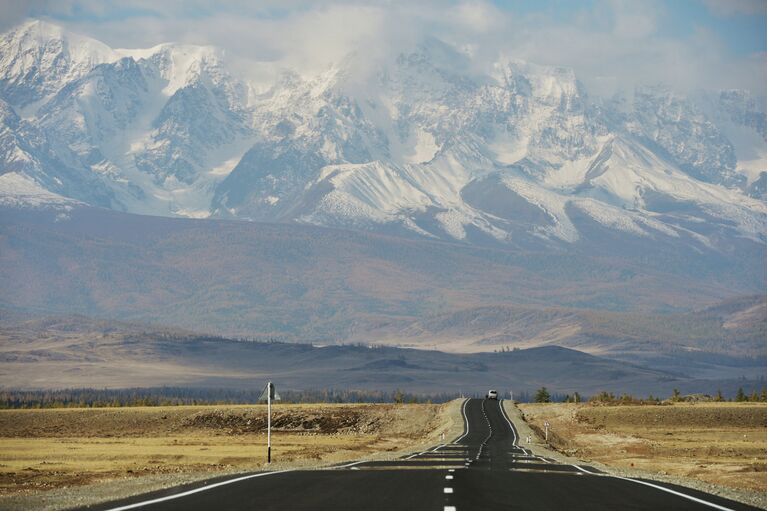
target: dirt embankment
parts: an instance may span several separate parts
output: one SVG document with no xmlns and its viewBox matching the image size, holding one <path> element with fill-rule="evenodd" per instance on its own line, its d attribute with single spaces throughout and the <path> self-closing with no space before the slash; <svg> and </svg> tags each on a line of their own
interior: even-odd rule
<svg viewBox="0 0 767 511">
<path fill-rule="evenodd" d="M 64 437 L 132 437 L 159 436 L 200 432 L 218 435 L 236 435 L 259 434 L 265 432 L 267 427 L 267 418 L 264 406 L 242 407 L 223 406 L 219 407 L 181 407 L 37 410 L 8 410 L 0 412 L 0 436 L 24 438 L 45 437 L 57 438 Z M 386 418 L 397 413 L 404 405 L 384 405 L 287 405 L 288 409 L 276 406 L 272 416 L 272 430 L 276 432 L 332 434 L 374 434 L 387 432 L 393 422 Z M 415 405 L 427 413 L 422 416 L 427 419 L 439 409 L 438 405 Z M 405 421 L 417 418 L 399 413 Z"/>
<path fill-rule="evenodd" d="M 266 469 L 266 406 L 184 406 L 175 407 L 25 410 L 0 410 L 0 509 L 59 509 L 76 504 L 82 505 L 171 486 L 217 474 Z M 278 405 L 273 408 L 273 462 L 268 469 L 309 468 L 352 460 L 393 457 L 439 443 L 443 432 L 448 440 L 460 435 L 463 426 L 459 400 L 442 405 L 354 404 Z"/>
<path fill-rule="evenodd" d="M 564 454 L 627 470 L 638 470 L 654 474 L 690 478 L 721 486 L 749 490 L 767 494 L 767 405 L 754 403 L 699 403 L 661 406 L 597 406 L 586 404 L 528 404 L 520 406 L 526 420 L 534 431 L 542 436 L 544 420 L 550 423 L 549 444 Z"/>
</svg>

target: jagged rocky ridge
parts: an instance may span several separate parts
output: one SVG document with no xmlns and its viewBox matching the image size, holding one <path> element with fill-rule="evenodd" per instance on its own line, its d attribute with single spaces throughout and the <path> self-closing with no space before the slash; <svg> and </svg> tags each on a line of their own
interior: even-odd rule
<svg viewBox="0 0 767 511">
<path fill-rule="evenodd" d="M 414 236 L 506 245 L 565 245 L 616 238 L 723 252 L 744 244 L 765 245 L 767 237 L 767 117 L 747 91 L 708 91 L 684 95 L 663 87 L 645 87 L 608 100 L 590 97 L 571 70 L 502 59 L 480 72 L 467 55 L 434 38 L 377 66 L 363 66 L 365 55 L 355 54 L 315 77 L 284 70 L 272 84 L 255 84 L 238 75 L 223 51 L 211 47 L 165 44 L 147 50 L 120 50 L 40 21 L 29 21 L 0 36 L 0 201 L 7 203 L 74 201 L 135 213 L 288 222 L 372 230 Z"/>
</svg>

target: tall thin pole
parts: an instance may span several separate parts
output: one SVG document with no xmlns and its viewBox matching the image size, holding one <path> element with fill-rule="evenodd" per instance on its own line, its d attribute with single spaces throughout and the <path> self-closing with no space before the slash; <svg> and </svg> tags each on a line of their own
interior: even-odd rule
<svg viewBox="0 0 767 511">
<path fill-rule="evenodd" d="M 267 394 L 268 414 L 268 419 L 267 436 L 268 434 L 267 443 L 267 463 L 271 463 L 271 401 L 272 383 L 268 382 Z"/>
</svg>

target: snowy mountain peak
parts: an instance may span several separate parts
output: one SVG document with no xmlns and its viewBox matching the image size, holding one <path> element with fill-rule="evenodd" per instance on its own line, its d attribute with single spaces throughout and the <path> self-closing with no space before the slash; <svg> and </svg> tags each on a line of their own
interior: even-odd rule
<svg viewBox="0 0 767 511">
<path fill-rule="evenodd" d="M 767 243 L 767 117 L 747 91 L 715 91 L 684 95 L 665 87 L 645 87 L 607 101 L 591 98 L 571 68 L 539 65 L 501 56 L 486 71 L 466 53 L 432 37 L 408 50 L 373 62 L 356 52 L 318 73 L 304 77 L 298 70 L 271 68 L 272 82 L 258 86 L 239 76 L 223 51 L 214 47 L 169 43 L 142 50 L 112 50 L 100 43 L 44 23 L 26 23 L 0 37 L 0 158 L 9 183 L 30 182 L 55 195 L 138 213 L 306 223 L 364 229 L 476 243 L 534 245 L 586 244 L 613 237 L 706 250 L 729 250 L 734 243 Z"/>
<path fill-rule="evenodd" d="M 149 62 L 156 67 L 161 77 L 168 82 L 163 89 L 163 93 L 168 96 L 172 96 L 177 90 L 196 81 L 213 76 L 217 80 L 222 79 L 221 75 L 226 73 L 221 71 L 225 64 L 223 51 L 211 46 L 202 46 L 173 43 L 165 43 L 146 50 L 118 50 L 121 54 Z"/>
<path fill-rule="evenodd" d="M 532 95 L 550 100 L 558 100 L 564 97 L 572 97 L 582 94 L 573 68 L 563 67 L 543 66 L 516 59 L 503 58 L 493 64 L 493 75 L 502 86 L 518 90 L 520 82 L 529 84 L 529 90 Z"/>
<path fill-rule="evenodd" d="M 65 31 L 62 27 L 38 20 L 31 20 L 0 36 L 0 94 L 7 100 L 20 106 L 25 106 L 42 99 L 60 90 L 65 84 L 86 74 L 96 65 L 117 60 L 119 54 L 97 40 Z"/>
</svg>

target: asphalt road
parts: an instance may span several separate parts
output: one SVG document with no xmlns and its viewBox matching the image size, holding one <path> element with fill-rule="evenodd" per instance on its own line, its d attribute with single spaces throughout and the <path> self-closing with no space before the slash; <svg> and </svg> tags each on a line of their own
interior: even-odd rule
<svg viewBox="0 0 767 511">
<path fill-rule="evenodd" d="M 462 406 L 465 422 L 464 434 L 453 442 L 391 461 L 352 463 L 328 469 L 253 473 L 244 476 L 214 479 L 201 483 L 88 508 L 113 511 L 135 509 L 157 511 L 180 510 L 296 510 L 440 510 L 445 511 L 484 510 L 654 510 L 751 510 L 755 508 L 697 491 L 656 482 L 607 476 L 589 466 L 563 465 L 538 456 L 518 444 L 517 431 L 497 400 L 469 399 Z"/>
</svg>

